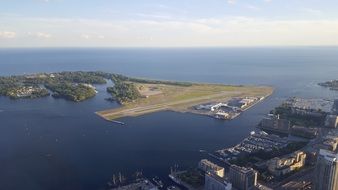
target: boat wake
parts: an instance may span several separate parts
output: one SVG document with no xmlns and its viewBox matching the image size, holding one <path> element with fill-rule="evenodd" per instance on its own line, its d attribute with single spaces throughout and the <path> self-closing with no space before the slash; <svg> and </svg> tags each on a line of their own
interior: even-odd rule
<svg viewBox="0 0 338 190">
<path fill-rule="evenodd" d="M 122 125 L 125 125 L 125 123 L 120 121 L 114 120 L 111 121 L 111 122 Z"/>
</svg>

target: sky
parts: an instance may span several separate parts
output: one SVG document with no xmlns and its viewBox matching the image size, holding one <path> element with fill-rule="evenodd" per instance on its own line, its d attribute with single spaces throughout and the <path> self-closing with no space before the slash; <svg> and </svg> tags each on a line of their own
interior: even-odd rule
<svg viewBox="0 0 338 190">
<path fill-rule="evenodd" d="M 11 47 L 226 47 L 259 46 L 338 46 L 338 0 L 0 0 L 0 47 L 4 48 Z"/>
</svg>

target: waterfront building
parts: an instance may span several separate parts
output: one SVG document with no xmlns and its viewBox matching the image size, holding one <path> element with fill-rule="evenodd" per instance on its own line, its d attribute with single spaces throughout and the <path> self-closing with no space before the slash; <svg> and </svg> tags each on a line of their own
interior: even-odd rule
<svg viewBox="0 0 338 190">
<path fill-rule="evenodd" d="M 227 105 L 234 108 L 243 109 L 244 109 L 248 107 L 258 101 L 264 99 L 264 97 L 246 97 L 244 98 L 234 98 L 228 101 Z"/>
<path fill-rule="evenodd" d="M 229 172 L 229 179 L 232 184 L 233 187 L 239 190 L 252 190 L 256 187 L 257 183 L 257 172 L 251 168 L 240 167 L 235 165 L 231 165 Z"/>
<path fill-rule="evenodd" d="M 333 128 L 337 128 L 338 124 L 338 116 L 336 115 L 328 115 L 325 120 L 325 126 L 328 127 Z"/>
<path fill-rule="evenodd" d="M 212 173 L 222 178 L 224 177 L 224 168 L 217 165 L 213 163 L 206 159 L 203 159 L 199 162 L 198 167 L 198 168 L 202 170 L 207 173 Z"/>
<path fill-rule="evenodd" d="M 267 164 L 269 172 L 275 176 L 279 177 L 284 175 L 301 168 L 305 165 L 306 158 L 306 154 L 304 152 L 300 151 L 296 151 L 296 152 L 280 158 L 278 157 L 276 157 L 268 161 Z"/>
<path fill-rule="evenodd" d="M 243 98 L 243 99 L 239 101 L 240 105 L 240 109 L 241 107 L 242 109 L 246 107 L 247 107 L 252 104 L 256 101 L 258 100 L 258 98 L 250 97 L 245 97 L 247 98 Z"/>
<path fill-rule="evenodd" d="M 338 99 L 336 99 L 335 98 L 334 103 L 332 107 L 332 113 L 334 114 L 338 114 Z"/>
<path fill-rule="evenodd" d="M 338 137 L 334 137 L 330 136 L 328 137 L 326 137 L 322 143 L 323 144 L 321 144 L 318 146 L 322 149 L 333 151 L 335 151 L 337 149 L 338 141 Z"/>
<path fill-rule="evenodd" d="M 195 106 L 195 109 L 200 110 L 212 110 L 210 109 L 214 106 L 211 104 L 203 104 Z"/>
<path fill-rule="evenodd" d="M 302 181 L 297 180 L 292 181 L 294 180 L 291 181 L 287 183 L 282 185 L 279 189 L 280 190 L 311 190 L 312 184 L 313 183 L 309 180 L 305 181 L 301 180 Z"/>
<path fill-rule="evenodd" d="M 289 121 L 285 119 L 281 119 L 278 114 L 277 116 L 267 117 L 269 118 L 263 118 L 260 124 L 260 127 L 263 129 L 279 132 L 288 133 L 290 128 L 290 121 Z"/>
<path fill-rule="evenodd" d="M 129 184 L 126 184 L 126 185 L 115 188 L 110 189 L 112 190 L 159 190 L 158 187 L 156 187 L 153 183 L 146 179 L 140 179 L 140 180 L 133 182 Z"/>
<path fill-rule="evenodd" d="M 219 177 L 219 176 L 212 173 L 206 173 L 205 178 L 205 184 L 204 189 L 207 190 L 232 190 L 232 184 L 223 178 Z"/>
<path fill-rule="evenodd" d="M 323 99 L 308 99 L 296 98 L 292 98 L 287 100 L 284 104 L 284 106 L 291 108 L 291 112 L 294 114 L 301 115 L 317 117 L 321 117 L 325 113 L 330 113 L 334 104 L 332 101 Z"/>
<path fill-rule="evenodd" d="M 218 110 L 222 107 L 226 107 L 229 106 L 225 103 L 219 103 L 214 105 L 209 109 L 213 112 Z"/>
<path fill-rule="evenodd" d="M 298 126 L 294 125 L 290 130 L 290 134 L 296 136 L 302 137 L 305 138 L 310 138 L 308 139 L 315 138 L 318 134 L 318 129 L 316 128 L 311 128 L 302 126 Z"/>
<path fill-rule="evenodd" d="M 260 126 L 264 128 L 273 128 L 275 124 L 274 118 L 272 117 L 265 117 L 267 118 L 263 118 L 260 123 Z"/>
<path fill-rule="evenodd" d="M 328 150 L 320 149 L 317 161 L 315 172 L 315 178 L 314 176 L 315 182 L 314 184 L 315 190 L 337 190 L 338 188 L 338 154 Z"/>
<path fill-rule="evenodd" d="M 215 117 L 219 119 L 230 119 L 231 117 L 229 113 L 222 111 L 217 111 L 219 112 L 215 113 Z"/>
</svg>

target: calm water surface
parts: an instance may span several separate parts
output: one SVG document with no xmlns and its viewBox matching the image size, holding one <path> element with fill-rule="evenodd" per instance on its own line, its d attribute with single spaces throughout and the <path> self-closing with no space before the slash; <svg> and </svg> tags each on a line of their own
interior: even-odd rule
<svg viewBox="0 0 338 190">
<path fill-rule="evenodd" d="M 158 175 L 165 180 L 171 166 L 177 164 L 184 168 L 195 167 L 199 159 L 206 157 L 199 150 L 213 151 L 219 148 L 228 147 L 239 142 L 253 130 L 261 118 L 284 99 L 291 96 L 299 96 L 313 98 L 338 98 L 337 94 L 315 85 L 319 82 L 338 78 L 338 48 L 313 48 L 258 48 L 162 49 L 0 49 L 0 75 L 9 75 L 42 72 L 73 71 L 103 71 L 148 78 L 229 84 L 268 85 L 274 86 L 276 90 L 273 96 L 249 110 L 233 121 L 225 122 L 202 116 L 170 112 L 161 112 L 133 118 L 122 118 L 128 126 L 120 126 L 104 121 L 92 113 L 107 108 L 118 107 L 116 103 L 108 102 L 103 99 L 109 96 L 105 91 L 106 85 L 97 86 L 99 93 L 96 97 L 81 103 L 75 103 L 50 97 L 33 100 L 12 100 L 0 96 L 0 189 L 32 189 L 36 190 L 51 189 L 102 189 L 113 174 L 120 172 L 128 174 L 140 169 L 148 176 Z"/>
</svg>

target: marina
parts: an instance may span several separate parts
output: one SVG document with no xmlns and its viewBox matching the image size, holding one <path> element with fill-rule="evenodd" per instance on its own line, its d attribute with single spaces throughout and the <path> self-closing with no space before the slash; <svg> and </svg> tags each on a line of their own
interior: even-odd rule
<svg viewBox="0 0 338 190">
<path fill-rule="evenodd" d="M 163 188 L 164 184 L 163 186 L 163 182 L 158 178 L 160 177 L 154 176 L 156 177 L 152 178 L 152 180 L 156 185 L 157 187 L 162 188 Z"/>
<path fill-rule="evenodd" d="M 118 187 L 114 188 L 108 188 L 108 190 L 158 190 L 158 187 L 152 183 L 152 182 L 147 179 L 143 178 L 139 179 L 138 179 L 133 182 L 130 183 L 123 186 Z"/>
<path fill-rule="evenodd" d="M 245 138 L 242 142 L 237 145 L 229 148 L 218 150 L 215 152 L 224 159 L 229 161 L 237 158 L 241 156 L 247 155 L 261 151 L 268 152 L 272 151 L 274 149 L 281 149 L 286 147 L 289 143 L 289 142 L 288 138 L 282 138 L 276 135 L 270 134 L 268 134 L 262 131 L 258 132 L 251 132 L 249 137 Z"/>
</svg>

